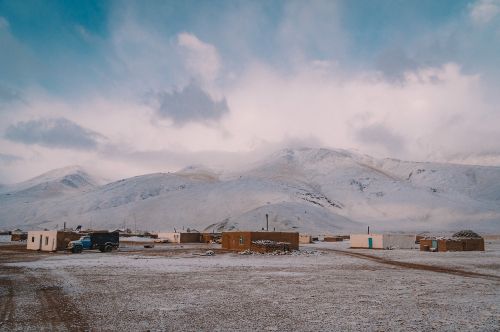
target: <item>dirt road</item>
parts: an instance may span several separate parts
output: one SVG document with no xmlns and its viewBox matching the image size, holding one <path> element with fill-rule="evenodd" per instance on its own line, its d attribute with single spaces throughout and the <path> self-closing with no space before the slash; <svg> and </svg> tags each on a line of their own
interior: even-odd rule
<svg viewBox="0 0 500 332">
<path fill-rule="evenodd" d="M 420 264 L 405 262 L 397 261 L 364 253 L 355 252 L 343 250 L 335 249 L 322 249 L 324 250 L 361 259 L 368 260 L 383 264 L 390 265 L 402 268 L 420 270 L 432 272 L 442 273 L 456 275 L 465 277 L 476 278 L 482 278 L 494 281 L 500 282 L 500 277 L 494 275 L 479 273 L 458 269 L 442 267 L 424 264 Z"/>
<path fill-rule="evenodd" d="M 1 245 L 0 250 L 0 330 L 13 331 L 27 331 L 31 330 L 54 331 L 79 331 L 88 330 L 88 325 L 85 318 L 80 314 L 78 307 L 70 297 L 66 295 L 57 281 L 48 278 L 46 274 L 40 274 L 35 271 L 30 271 L 17 267 L 5 266 L 4 263 L 24 261 L 32 261 L 47 258 L 50 254 L 26 251 L 23 245 Z"/>
</svg>

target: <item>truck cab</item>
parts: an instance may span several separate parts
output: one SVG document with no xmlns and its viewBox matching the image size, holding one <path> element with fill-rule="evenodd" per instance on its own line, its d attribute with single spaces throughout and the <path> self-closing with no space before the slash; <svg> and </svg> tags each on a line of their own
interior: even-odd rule
<svg viewBox="0 0 500 332">
<path fill-rule="evenodd" d="M 92 241 L 90 236 L 86 235 L 81 237 L 80 238 L 80 239 L 72 241 L 69 242 L 67 248 L 73 253 L 80 253 L 82 250 L 87 249 L 91 249 L 92 247 Z"/>
</svg>

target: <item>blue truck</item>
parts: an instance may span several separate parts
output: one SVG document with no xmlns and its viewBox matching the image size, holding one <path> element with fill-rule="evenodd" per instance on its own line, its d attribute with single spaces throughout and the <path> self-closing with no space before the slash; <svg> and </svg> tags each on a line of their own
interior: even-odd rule
<svg viewBox="0 0 500 332">
<path fill-rule="evenodd" d="M 84 250 L 98 249 L 102 252 L 111 252 L 113 249 L 117 249 L 119 246 L 119 231 L 112 232 L 104 231 L 97 231 L 95 232 L 91 232 L 87 234 L 82 236 L 79 240 L 71 241 L 68 244 L 66 249 L 74 253 L 80 253 Z"/>
</svg>

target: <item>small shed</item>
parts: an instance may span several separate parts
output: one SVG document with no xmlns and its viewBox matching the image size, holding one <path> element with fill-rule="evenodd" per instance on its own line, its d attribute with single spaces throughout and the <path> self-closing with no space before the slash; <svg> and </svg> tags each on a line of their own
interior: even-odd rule
<svg viewBox="0 0 500 332">
<path fill-rule="evenodd" d="M 485 251 L 484 238 L 480 236 L 476 233 L 470 230 L 466 230 L 455 233 L 451 238 L 441 237 L 442 238 L 431 237 L 425 238 L 420 240 L 420 251 L 436 251 L 440 252 L 453 251 Z"/>
<path fill-rule="evenodd" d="M 158 235 L 158 239 L 162 239 L 172 243 L 200 243 L 201 241 L 201 233 L 195 232 L 159 232 Z"/>
<path fill-rule="evenodd" d="M 290 250 L 299 250 L 299 233 L 295 232 L 253 231 L 255 232 L 247 231 L 238 231 L 234 232 L 222 232 L 222 249 L 243 251 L 248 250 L 263 252 L 266 252 L 268 248 L 275 250 L 281 249 Z"/>
<path fill-rule="evenodd" d="M 67 231 L 63 231 L 52 230 L 48 231 L 28 231 L 27 238 L 27 250 L 53 251 L 64 250 L 69 242 L 74 240 L 78 240 L 83 234 Z"/>
<path fill-rule="evenodd" d="M 415 248 L 416 235 L 404 234 L 351 234 L 350 237 L 351 245 L 350 243 L 351 248 L 357 248 L 380 249 L 411 249 Z"/>
</svg>

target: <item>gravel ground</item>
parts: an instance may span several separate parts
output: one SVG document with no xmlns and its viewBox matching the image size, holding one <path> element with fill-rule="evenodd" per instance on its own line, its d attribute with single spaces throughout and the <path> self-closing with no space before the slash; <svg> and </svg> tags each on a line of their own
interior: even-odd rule
<svg viewBox="0 0 500 332">
<path fill-rule="evenodd" d="M 199 256 L 208 248 L 204 245 L 177 246 L 169 245 L 146 249 L 136 246 L 125 247 L 119 252 L 109 254 L 86 252 L 80 255 L 34 253 L 0 246 L 0 289 L 1 303 L 0 330 L 80 330 L 171 331 L 284 331 L 359 331 L 439 330 L 444 331 L 498 331 L 500 324 L 500 279 L 465 276 L 392 266 L 375 261 L 346 255 L 332 250 L 347 250 L 348 243 L 322 243 L 305 246 L 306 254 L 289 256 L 243 255 L 221 251 L 217 246 L 210 246 L 216 256 Z M 398 250 L 388 251 L 352 250 L 393 260 L 445 266 L 492 275 L 500 275 L 499 266 L 500 242 L 494 242 L 485 252 L 451 253 L 422 253 L 416 250 Z M 50 312 L 43 315 L 43 307 Z"/>
</svg>

